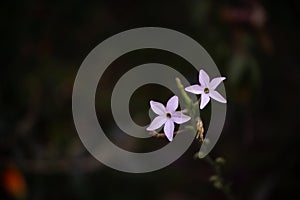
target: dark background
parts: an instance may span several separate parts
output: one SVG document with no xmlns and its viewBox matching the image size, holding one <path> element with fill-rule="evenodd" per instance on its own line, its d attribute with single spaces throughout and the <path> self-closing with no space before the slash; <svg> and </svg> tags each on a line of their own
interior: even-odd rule
<svg viewBox="0 0 300 200">
<path fill-rule="evenodd" d="M 231 184 L 232 194 L 238 199 L 258 200 L 299 198 L 299 115 L 300 87 L 299 48 L 299 2 L 295 0 L 279 1 L 235 0 L 143 1 L 118 0 L 90 2 L 76 1 L 6 1 L 1 3 L 1 12 L 2 55 L 0 87 L 0 165 L 1 182 L 0 199 L 159 199 L 163 200 L 226 199 L 225 195 L 209 182 L 209 177 L 215 173 L 205 161 L 193 159 L 193 155 L 198 151 L 200 145 L 196 141 L 182 157 L 168 167 L 155 172 L 143 174 L 131 174 L 119 172 L 102 165 L 87 152 L 79 139 L 73 123 L 71 105 L 71 96 L 74 79 L 82 61 L 93 48 L 108 37 L 128 29 L 147 26 L 155 26 L 173 29 L 186 34 L 198 41 L 208 52 L 217 64 L 222 75 L 227 77 L 225 83 L 227 94 L 228 108 L 225 126 L 220 139 L 211 154 L 213 158 L 221 156 L 227 160 L 223 170 L 224 179 Z M 101 95 L 97 93 L 96 104 L 97 112 L 106 116 L 104 121 L 99 120 L 107 132 L 116 133 L 117 137 L 110 135 L 111 139 L 124 149 L 139 151 L 156 149 L 167 142 L 163 139 L 134 140 L 118 130 L 113 121 L 110 109 L 110 96 L 113 86 L 121 75 L 134 66 L 149 62 L 157 62 L 169 65 L 181 71 L 191 82 L 196 83 L 197 74 L 186 61 L 173 54 L 157 50 L 141 50 L 123 55 L 111 65 L 99 83 L 99 90 L 104 91 Z M 172 94 L 168 89 L 155 85 L 146 85 L 137 90 L 133 95 L 130 110 L 136 122 L 145 125 L 150 122 L 146 112 L 149 108 L 148 101 L 154 98 L 165 102 Z M 203 115 L 204 126 L 209 123 L 209 114 Z"/>
</svg>

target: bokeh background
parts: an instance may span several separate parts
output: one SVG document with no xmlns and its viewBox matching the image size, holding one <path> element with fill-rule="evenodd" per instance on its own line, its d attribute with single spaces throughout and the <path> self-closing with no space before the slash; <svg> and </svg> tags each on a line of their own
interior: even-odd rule
<svg viewBox="0 0 300 200">
<path fill-rule="evenodd" d="M 228 77 L 225 82 L 228 104 L 226 123 L 220 139 L 211 154 L 213 158 L 221 156 L 227 161 L 222 169 L 224 179 L 231 184 L 232 194 L 236 199 L 262 200 L 299 198 L 299 123 L 300 79 L 299 56 L 299 24 L 300 3 L 296 0 L 277 1 L 265 0 L 240 0 L 138 1 L 118 0 L 87 2 L 83 1 L 32 1 L 2 1 L 0 10 L 2 31 L 1 54 L 2 59 L 0 87 L 0 199 L 6 200 L 89 199 L 155 199 L 164 200 L 227 199 L 224 193 L 214 187 L 209 180 L 214 173 L 210 165 L 202 160 L 194 159 L 194 155 L 199 149 L 199 142 L 195 142 L 184 155 L 170 166 L 155 172 L 143 174 L 130 174 L 117 171 L 102 165 L 88 153 L 79 139 L 73 123 L 71 105 L 71 96 L 74 79 L 82 61 L 92 49 L 102 41 L 115 34 L 128 29 L 147 26 L 155 26 L 169 28 L 185 33 L 199 42 L 209 53 L 216 63 L 222 75 Z M 96 100 L 96 107 L 100 122 L 113 142 L 125 149 L 137 152 L 142 152 L 157 149 L 168 142 L 164 139 L 153 138 L 144 140 L 134 139 L 121 132 L 115 124 L 110 111 L 110 96 L 114 85 L 125 72 L 137 65 L 150 62 L 157 62 L 169 65 L 183 73 L 194 84 L 197 80 L 197 74 L 185 60 L 168 52 L 148 49 L 135 51 L 122 56 L 111 65 L 100 80 Z M 145 85 L 134 93 L 130 106 L 130 112 L 137 123 L 145 125 L 150 122 L 148 115 L 148 100 L 153 99 L 165 102 L 172 94 L 168 89 L 157 85 Z M 203 113 L 204 126 L 209 124 L 209 107 Z"/>
</svg>

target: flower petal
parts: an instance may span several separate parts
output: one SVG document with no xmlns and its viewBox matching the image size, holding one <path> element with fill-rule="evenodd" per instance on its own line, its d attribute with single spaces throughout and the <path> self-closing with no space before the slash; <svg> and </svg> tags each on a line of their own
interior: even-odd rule
<svg viewBox="0 0 300 200">
<path fill-rule="evenodd" d="M 216 90 L 215 92 L 214 90 L 210 92 L 210 97 L 216 100 L 217 101 L 221 102 L 222 103 L 226 103 L 227 102 L 225 98 L 220 95 L 222 94 L 219 94 Z"/>
<path fill-rule="evenodd" d="M 172 118 L 171 118 L 175 123 L 180 124 L 184 123 L 190 120 L 192 118 L 188 116 L 183 114 L 181 111 L 178 111 L 172 114 Z"/>
<path fill-rule="evenodd" d="M 158 116 L 151 122 L 150 126 L 145 130 L 152 131 L 153 131 L 161 127 L 167 120 L 168 119 L 164 116 Z"/>
<path fill-rule="evenodd" d="M 205 94 L 202 94 L 201 96 L 200 109 L 203 109 L 208 103 L 210 99 L 209 95 Z"/>
<path fill-rule="evenodd" d="M 164 128 L 164 132 L 169 141 L 172 141 L 173 139 L 174 127 L 174 123 L 173 121 L 169 119 L 169 120 L 166 121 Z"/>
<path fill-rule="evenodd" d="M 219 78 L 214 78 L 210 83 L 210 88 L 211 90 L 215 90 L 217 87 L 222 81 L 226 79 L 225 77 L 217 77 Z"/>
<path fill-rule="evenodd" d="M 202 87 L 199 85 L 193 85 L 188 87 L 187 87 L 184 89 L 188 92 L 190 92 L 194 94 L 202 94 L 203 92 L 203 87 Z"/>
<path fill-rule="evenodd" d="M 150 105 L 152 110 L 157 114 L 160 115 L 164 115 L 166 111 L 165 106 L 161 103 L 153 101 L 150 101 Z"/>
<path fill-rule="evenodd" d="M 204 70 L 200 70 L 199 75 L 199 81 L 201 85 L 201 86 L 208 87 L 209 85 L 210 79 L 208 75 Z"/>
<path fill-rule="evenodd" d="M 166 110 L 169 112 L 173 112 L 177 109 L 178 105 L 178 98 L 177 96 L 173 96 L 173 97 L 169 99 L 167 103 Z"/>
</svg>

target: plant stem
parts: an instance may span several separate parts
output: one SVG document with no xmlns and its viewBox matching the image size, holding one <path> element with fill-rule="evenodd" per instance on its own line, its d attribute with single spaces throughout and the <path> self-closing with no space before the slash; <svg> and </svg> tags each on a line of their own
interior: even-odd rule
<svg viewBox="0 0 300 200">
<path fill-rule="evenodd" d="M 214 160 L 208 154 L 204 159 L 213 169 L 215 173 L 215 175 L 211 176 L 210 180 L 213 184 L 215 188 L 222 191 L 226 197 L 230 200 L 234 200 L 235 198 L 233 197 L 229 183 L 225 183 L 224 179 L 222 176 L 222 172 L 221 167 L 225 162 L 224 158 L 220 157 Z M 176 78 L 177 87 L 178 87 L 187 106 L 187 111 L 191 117 L 192 119 L 192 124 L 197 124 L 195 129 L 194 125 L 191 127 L 192 131 L 198 132 L 197 133 L 196 139 L 199 139 L 201 146 L 203 142 L 205 142 L 203 138 L 205 137 L 203 135 L 204 131 L 203 124 L 201 119 L 200 116 L 194 116 L 196 115 L 195 108 L 199 109 L 198 108 L 200 101 L 195 103 L 190 98 L 185 91 L 183 86 L 179 78 Z M 195 156 L 198 158 L 200 158 L 199 156 L 200 152 L 198 152 Z M 161 134 L 156 134 L 157 137 Z"/>
</svg>

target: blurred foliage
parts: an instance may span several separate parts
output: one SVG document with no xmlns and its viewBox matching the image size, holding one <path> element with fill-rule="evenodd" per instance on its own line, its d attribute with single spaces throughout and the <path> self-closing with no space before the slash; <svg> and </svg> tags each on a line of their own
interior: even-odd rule
<svg viewBox="0 0 300 200">
<path fill-rule="evenodd" d="M 227 77 L 225 83 L 227 92 L 228 108 L 226 123 L 220 139 L 210 157 L 215 158 L 220 155 L 226 159 L 226 164 L 222 166 L 224 178 L 231 183 L 232 191 L 238 199 L 257 200 L 299 198 L 299 151 L 297 147 L 299 139 L 299 88 L 300 82 L 298 24 L 300 3 L 295 0 L 280 1 L 276 2 L 268 0 L 239 0 L 143 1 L 118 0 L 89 2 L 81 1 L 33 1 L 4 1 L 1 6 L 1 13 L 3 61 L 0 71 L 2 76 L 0 80 L 0 172 L 1 178 L 0 199 L 152 199 L 172 200 L 213 199 L 226 199 L 223 193 L 217 190 L 208 182 L 209 178 L 219 186 L 220 181 L 208 163 L 193 159 L 193 154 L 200 149 L 197 140 L 182 157 L 170 166 L 156 172 L 145 174 L 129 174 L 118 172 L 102 165 L 88 153 L 78 138 L 72 119 L 71 104 L 72 85 L 78 69 L 85 56 L 98 44 L 109 36 L 128 29 L 146 26 L 159 26 L 177 30 L 190 36 L 196 40 L 207 50 L 218 66 L 222 75 Z M 110 97 L 113 86 L 122 74 L 136 65 L 154 61 L 169 65 L 183 73 L 193 83 L 197 82 L 197 74 L 185 60 L 166 52 L 146 50 L 125 55 L 112 64 L 106 72 L 106 76 L 99 83 L 96 107 L 98 113 L 104 116 L 104 121 L 99 120 L 111 134 L 111 139 L 119 145 L 127 149 L 139 151 L 149 150 L 165 145 L 166 141 L 153 138 L 142 141 L 129 138 L 115 127 L 110 110 Z M 171 94 L 166 88 L 155 86 L 146 86 L 136 91 L 131 110 L 132 116 L 138 123 L 145 124 L 149 122 L 147 101 L 152 98 L 163 101 L 169 98 Z M 209 124 L 209 112 L 201 115 L 204 125 Z M 223 163 L 218 157 L 214 162 Z"/>
</svg>

